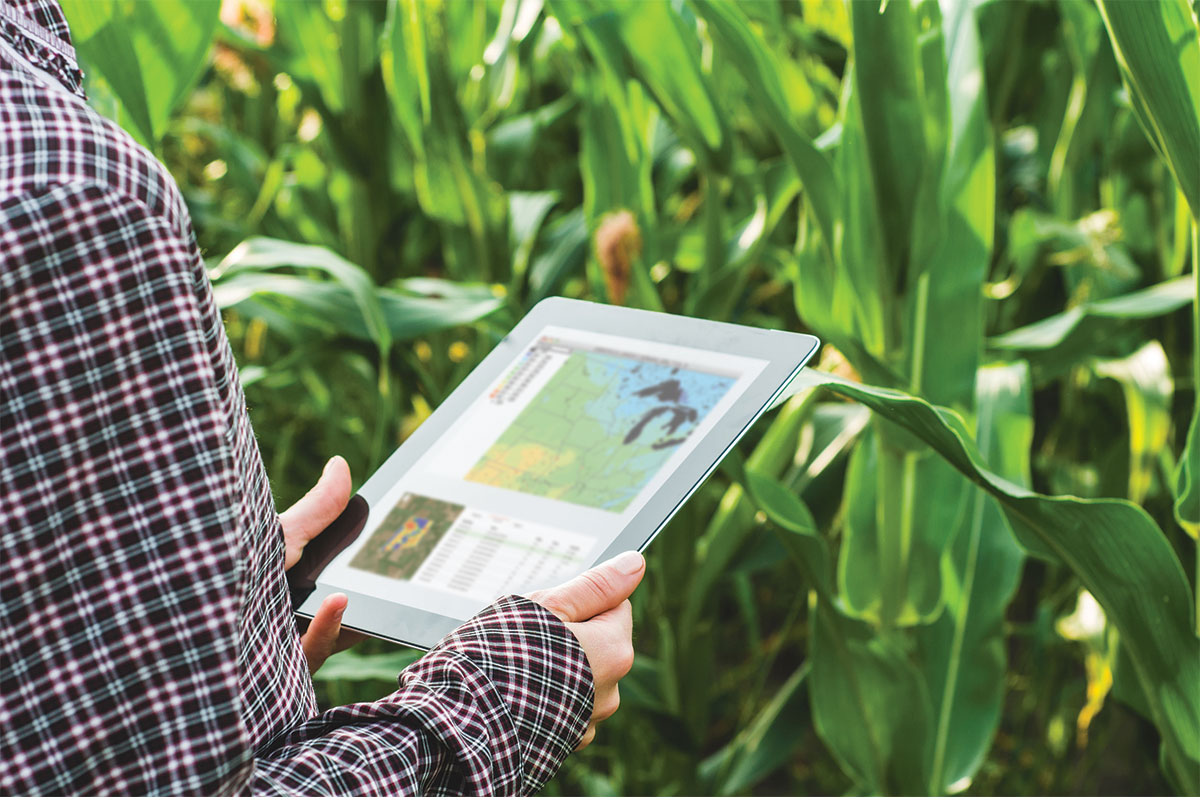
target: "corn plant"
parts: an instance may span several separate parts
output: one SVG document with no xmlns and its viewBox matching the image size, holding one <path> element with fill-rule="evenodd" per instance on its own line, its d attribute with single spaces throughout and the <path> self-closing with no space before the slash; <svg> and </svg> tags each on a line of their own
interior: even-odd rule
<svg viewBox="0 0 1200 800">
<path fill-rule="evenodd" d="M 255 427 L 281 503 L 299 496 L 329 452 L 344 452 L 361 481 L 534 302 L 555 293 L 684 314 L 814 332 L 828 343 L 819 363 L 688 504 L 648 552 L 650 574 L 635 599 L 638 660 L 622 687 L 623 709 L 586 753 L 571 760 L 552 788 L 569 793 L 872 793 L 1200 791 L 1200 664 L 1195 586 L 1200 466 L 1197 210 L 1200 206 L 1200 49 L 1195 12 L 1186 2 L 920 0 L 736 3 L 729 0 L 432 0 L 170 3 L 65 0 L 94 103 L 161 156 L 182 183 L 238 357 Z M 372 643 L 333 659 L 318 678 L 324 700 L 343 703 L 381 692 L 414 654 Z"/>
</svg>

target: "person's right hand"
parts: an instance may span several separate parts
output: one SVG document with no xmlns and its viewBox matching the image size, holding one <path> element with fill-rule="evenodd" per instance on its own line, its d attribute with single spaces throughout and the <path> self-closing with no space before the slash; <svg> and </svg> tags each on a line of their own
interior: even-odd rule
<svg viewBox="0 0 1200 800">
<path fill-rule="evenodd" d="M 628 599 L 644 575 L 645 563 L 640 553 L 629 551 L 616 557 L 555 588 L 530 593 L 528 597 L 559 617 L 574 634 L 583 648 L 593 675 L 595 694 L 593 712 L 587 729 L 577 749 L 583 749 L 595 738 L 597 724 L 611 716 L 619 706 L 618 681 L 632 668 L 633 660 L 631 605 Z"/>
</svg>

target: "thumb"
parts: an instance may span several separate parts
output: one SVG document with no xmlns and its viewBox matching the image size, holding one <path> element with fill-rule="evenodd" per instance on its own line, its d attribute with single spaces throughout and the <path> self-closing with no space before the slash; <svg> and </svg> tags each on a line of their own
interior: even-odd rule
<svg viewBox="0 0 1200 800">
<path fill-rule="evenodd" d="M 336 519 L 348 504 L 351 492 L 351 479 L 348 464 L 341 456 L 334 456 L 326 464 L 316 485 L 298 501 L 280 515 L 280 521 L 286 538 L 302 545 L 312 539 Z"/>
<path fill-rule="evenodd" d="M 629 597 L 640 582 L 644 574 L 645 562 L 639 552 L 627 551 L 610 560 L 555 588 L 536 593 L 532 598 L 567 622 L 582 622 L 616 607 Z"/>
<path fill-rule="evenodd" d="M 345 594 L 335 593 L 326 598 L 318 609 L 305 633 L 301 638 L 301 643 L 309 668 L 310 674 L 314 673 L 335 650 L 341 629 L 341 620 L 349 599 Z"/>
</svg>

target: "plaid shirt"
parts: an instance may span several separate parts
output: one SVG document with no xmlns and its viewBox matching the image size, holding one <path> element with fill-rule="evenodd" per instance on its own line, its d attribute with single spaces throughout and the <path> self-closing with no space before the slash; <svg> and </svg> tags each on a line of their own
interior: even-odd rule
<svg viewBox="0 0 1200 800">
<path fill-rule="evenodd" d="M 0 0 L 0 692 L 0 794 L 529 794 L 538 790 L 580 740 L 592 710 L 593 682 L 581 647 L 561 622 L 538 605 L 519 597 L 504 598 L 460 628 L 400 676 L 399 690 L 375 702 L 318 711 L 283 577 L 284 542 L 228 345 L 182 198 L 163 167 L 119 129 L 87 107 L 62 12 L 48 0 Z"/>
</svg>

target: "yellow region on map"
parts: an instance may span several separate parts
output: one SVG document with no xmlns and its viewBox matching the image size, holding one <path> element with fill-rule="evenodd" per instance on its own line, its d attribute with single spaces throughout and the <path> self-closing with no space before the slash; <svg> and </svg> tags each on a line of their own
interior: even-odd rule
<svg viewBox="0 0 1200 800">
<path fill-rule="evenodd" d="M 541 445 L 528 443 L 505 445 L 497 443 L 488 453 L 488 457 L 476 464 L 468 474 L 467 479 L 475 482 L 498 486 L 514 485 L 523 479 L 543 482 L 546 486 L 545 495 L 553 499 L 561 497 L 568 487 L 556 486 L 549 482 L 551 474 L 560 469 L 567 468 L 577 457 L 574 451 L 557 452 Z"/>
</svg>

